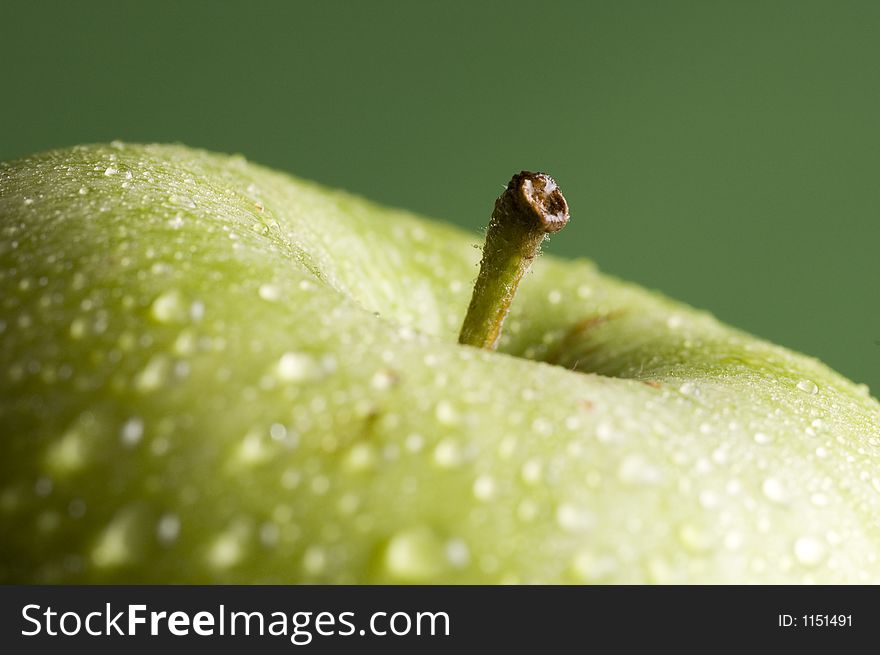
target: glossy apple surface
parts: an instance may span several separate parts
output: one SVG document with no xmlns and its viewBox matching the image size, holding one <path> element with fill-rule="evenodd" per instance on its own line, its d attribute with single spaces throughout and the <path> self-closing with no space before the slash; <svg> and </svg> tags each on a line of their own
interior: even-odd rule
<svg viewBox="0 0 880 655">
<path fill-rule="evenodd" d="M 518 294 L 496 355 L 455 344 L 479 261 L 476 236 L 229 157 L 179 147 L 112 145 L 56 151 L 0 166 L 0 582 L 452 582 L 880 582 L 880 406 L 868 393 L 818 362 L 722 325 L 709 315 L 601 274 L 588 262 L 541 258 Z"/>
</svg>

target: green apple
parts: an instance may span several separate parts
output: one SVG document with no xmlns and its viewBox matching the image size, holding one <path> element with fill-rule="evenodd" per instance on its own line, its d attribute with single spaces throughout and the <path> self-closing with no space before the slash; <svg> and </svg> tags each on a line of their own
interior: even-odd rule
<svg viewBox="0 0 880 655">
<path fill-rule="evenodd" d="M 403 583 L 880 582 L 880 405 L 867 391 L 814 360 L 727 327 L 707 314 L 599 273 L 591 262 L 540 258 L 520 288 L 496 353 L 456 343 L 480 257 L 474 235 L 229 157 L 178 147 L 111 144 L 51 152 L 0 166 L 0 582 Z"/>
</svg>

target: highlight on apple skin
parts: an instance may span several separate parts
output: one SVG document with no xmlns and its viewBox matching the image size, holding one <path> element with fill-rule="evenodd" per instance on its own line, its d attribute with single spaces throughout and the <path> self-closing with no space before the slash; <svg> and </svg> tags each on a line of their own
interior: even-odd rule
<svg viewBox="0 0 880 655">
<path fill-rule="evenodd" d="M 111 144 L 53 151 L 0 166 L 0 583 L 134 582 L 177 583 L 723 583 L 880 582 L 880 406 L 863 388 L 816 361 L 723 325 L 708 314 L 600 273 L 591 262 L 541 257 L 523 281 L 495 353 L 456 344 L 479 261 L 475 235 L 230 157 L 176 146 Z M 589 210 L 572 206 L 573 221 Z"/>
</svg>

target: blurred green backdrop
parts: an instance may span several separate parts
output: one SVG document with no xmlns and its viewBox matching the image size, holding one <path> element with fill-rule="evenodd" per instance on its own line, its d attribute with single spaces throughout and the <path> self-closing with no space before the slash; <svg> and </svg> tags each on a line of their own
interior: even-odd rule
<svg viewBox="0 0 880 655">
<path fill-rule="evenodd" d="M 171 141 L 242 154 L 256 161 L 466 226 L 476 232 L 485 224 L 495 196 L 512 172 L 525 168 L 548 170 L 559 179 L 574 210 L 573 224 L 550 244 L 550 252 L 593 257 L 603 269 L 712 311 L 723 320 L 820 358 L 854 379 L 880 391 L 880 256 L 880 3 L 847 1 L 667 2 L 329 2 L 45 2 L 5 0 L 0 5 L 0 160 L 69 144 L 110 140 Z"/>
</svg>

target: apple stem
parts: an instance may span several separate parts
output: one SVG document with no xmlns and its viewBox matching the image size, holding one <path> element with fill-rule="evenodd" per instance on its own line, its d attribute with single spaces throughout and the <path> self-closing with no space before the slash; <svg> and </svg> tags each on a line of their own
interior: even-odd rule
<svg viewBox="0 0 880 655">
<path fill-rule="evenodd" d="M 502 328 L 519 284 L 540 252 L 540 246 L 547 235 L 563 228 L 569 220 L 568 205 L 556 182 L 548 174 L 523 171 L 513 176 L 503 193 L 497 198 L 487 231 L 480 268 L 469 307 L 459 335 L 459 343 L 494 351 L 501 335 Z"/>
</svg>

